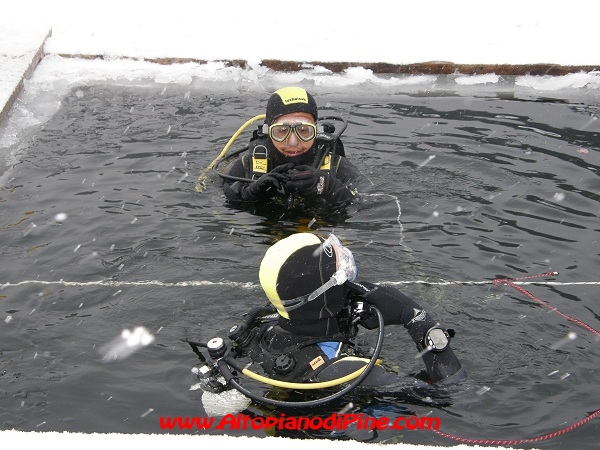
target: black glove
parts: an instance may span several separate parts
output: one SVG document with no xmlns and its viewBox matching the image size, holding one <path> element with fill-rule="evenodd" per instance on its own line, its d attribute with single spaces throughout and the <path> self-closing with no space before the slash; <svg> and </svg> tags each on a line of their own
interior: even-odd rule
<svg viewBox="0 0 600 450">
<path fill-rule="evenodd" d="M 317 169 L 308 165 L 298 165 L 288 172 L 289 178 L 286 184 L 286 190 L 290 193 L 295 193 L 310 198 L 323 197 L 336 203 L 350 203 L 355 195 L 339 180 L 328 173 Z"/>
<path fill-rule="evenodd" d="M 253 181 L 248 183 L 238 181 L 232 184 L 228 193 L 228 197 L 238 200 L 247 201 L 255 201 L 265 197 L 272 197 L 276 195 L 286 196 L 285 185 L 288 178 L 287 172 L 292 168 L 293 164 L 286 164 L 277 167 Z"/>
</svg>

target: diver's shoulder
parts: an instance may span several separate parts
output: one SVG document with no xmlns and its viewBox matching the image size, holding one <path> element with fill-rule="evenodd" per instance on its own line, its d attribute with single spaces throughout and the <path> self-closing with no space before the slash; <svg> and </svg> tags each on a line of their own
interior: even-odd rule
<svg viewBox="0 0 600 450">
<path fill-rule="evenodd" d="M 227 175 L 238 177 L 243 177 L 246 175 L 246 171 L 248 155 L 246 154 L 242 154 L 231 161 L 224 169 L 223 173 Z"/>
</svg>

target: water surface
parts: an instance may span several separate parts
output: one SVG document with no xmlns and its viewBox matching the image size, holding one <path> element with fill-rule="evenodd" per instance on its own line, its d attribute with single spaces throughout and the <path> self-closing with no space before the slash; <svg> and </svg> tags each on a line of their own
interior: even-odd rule
<svg viewBox="0 0 600 450">
<path fill-rule="evenodd" d="M 600 169 L 600 104 L 580 91 L 574 96 L 534 97 L 500 89 L 476 94 L 448 89 L 378 91 L 310 86 L 319 103 L 349 119 L 344 139 L 347 155 L 367 176 L 361 203 L 352 207 L 345 221 L 311 221 L 312 217 L 264 217 L 229 207 L 216 183 L 200 193 L 194 189 L 198 173 L 213 160 L 240 125 L 263 110 L 272 86 L 253 89 L 217 89 L 212 85 L 188 87 L 96 84 L 70 90 L 56 113 L 46 123 L 29 129 L 16 143 L 2 150 L 0 205 L 0 307 L 0 430 L 159 433 L 158 417 L 204 415 L 199 392 L 189 390 L 194 381 L 189 370 L 197 359 L 181 338 L 224 336 L 238 314 L 263 301 L 257 280 L 258 264 L 269 245 L 288 234 L 309 229 L 323 233 L 335 231 L 355 253 L 361 279 L 395 285 L 424 305 L 445 326 L 458 331 L 452 344 L 471 377 L 450 406 L 440 407 L 397 401 L 417 414 L 439 416 L 443 431 L 469 439 L 522 439 L 550 433 L 581 420 L 600 407 L 597 337 L 508 286 L 493 286 L 494 277 L 523 277 L 556 270 L 559 275 L 525 287 L 537 298 L 599 330 L 600 312 L 596 299 L 599 259 Z M 126 359 L 104 362 L 101 348 L 124 330 L 144 325 L 154 336 L 154 342 Z M 384 355 L 412 375 L 423 368 L 403 327 L 387 327 Z M 536 448 L 594 448 L 597 442 L 598 419 L 548 441 L 536 443 Z M 458 442 L 427 432 L 386 433 L 376 436 L 376 441 L 453 446 Z M 570 331 L 577 332 L 576 340 L 564 341 Z M 262 437 L 260 430 L 244 432 Z"/>
</svg>

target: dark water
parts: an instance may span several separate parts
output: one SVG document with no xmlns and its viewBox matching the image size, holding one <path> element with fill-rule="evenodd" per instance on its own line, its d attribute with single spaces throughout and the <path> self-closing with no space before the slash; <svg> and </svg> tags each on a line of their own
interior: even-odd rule
<svg viewBox="0 0 600 450">
<path fill-rule="evenodd" d="M 270 88 L 256 91 L 98 86 L 80 88 L 69 93 L 57 114 L 8 150 L 19 162 L 0 176 L 0 309 L 0 430 L 160 433 L 159 416 L 203 416 L 204 412 L 190 372 L 197 359 L 181 338 L 224 336 L 238 314 L 263 301 L 256 279 L 259 261 L 270 244 L 292 232 L 306 230 L 311 218 L 274 220 L 229 208 L 217 184 L 198 194 L 194 188 L 199 171 L 210 164 L 242 122 L 262 112 Z M 520 98 L 508 92 L 474 96 L 446 91 L 383 95 L 350 89 L 342 95 L 314 87 L 320 105 L 328 105 L 350 120 L 344 139 L 348 155 L 372 181 L 364 189 L 364 202 L 351 209 L 349 218 L 341 223 L 316 222 L 311 229 L 326 233 L 333 230 L 352 248 L 359 266 L 359 278 L 395 285 L 416 299 L 457 334 L 453 344 L 470 377 L 450 406 L 439 407 L 396 401 L 418 414 L 440 417 L 442 431 L 471 439 L 525 439 L 554 432 L 577 422 L 600 407 L 599 338 L 508 286 L 492 286 L 495 276 L 521 277 L 556 270 L 559 276 L 523 287 L 560 311 L 600 329 L 598 294 L 600 187 L 600 105 L 594 98 Z M 144 325 L 156 338 L 153 343 L 126 359 L 103 363 L 101 348 L 126 329 Z M 386 329 L 385 357 L 398 363 L 408 374 L 422 369 L 403 327 Z M 555 438 L 522 447 L 596 449 L 599 418 Z M 458 442 L 426 432 L 381 433 L 375 441 L 454 446 Z M 575 340 L 564 342 L 570 330 L 578 333 Z"/>
</svg>

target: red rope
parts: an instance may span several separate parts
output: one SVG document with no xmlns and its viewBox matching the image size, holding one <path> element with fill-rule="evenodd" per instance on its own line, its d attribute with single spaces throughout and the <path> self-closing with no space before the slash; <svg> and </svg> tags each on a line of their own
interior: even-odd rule
<svg viewBox="0 0 600 450">
<path fill-rule="evenodd" d="M 593 419 L 600 414 L 600 409 L 597 409 L 585 418 L 571 425 L 559 430 L 532 438 L 528 438 L 511 440 L 496 440 L 480 439 L 464 438 L 437 430 L 431 430 L 435 433 L 446 438 L 468 444 L 483 445 L 499 445 L 503 446 L 545 441 L 567 433 L 577 428 Z M 526 280 L 541 277 L 556 276 L 559 272 L 549 272 L 545 273 L 517 278 L 498 278 L 493 281 L 495 286 L 506 285 L 512 287 L 531 299 L 544 306 L 568 320 L 580 326 L 598 336 L 600 336 L 600 332 L 590 326 L 582 321 L 566 314 L 562 312 L 536 297 L 528 291 L 514 283 L 522 280 Z"/>
<path fill-rule="evenodd" d="M 494 280 L 494 285 L 498 286 L 499 285 L 505 284 L 512 287 L 531 299 L 548 308 L 552 311 L 566 319 L 578 325 L 596 335 L 600 337 L 600 332 L 582 321 L 573 317 L 563 313 L 545 302 L 539 299 L 525 289 L 513 283 L 516 281 L 541 277 L 554 276 L 558 275 L 558 272 L 548 272 L 546 273 L 518 278 L 499 278 Z"/>
<path fill-rule="evenodd" d="M 600 414 L 600 409 L 597 409 L 585 418 L 571 425 L 557 431 L 532 438 L 528 438 L 511 440 L 499 440 L 481 439 L 463 438 L 437 430 L 431 430 L 435 433 L 446 438 L 468 444 L 481 445 L 498 445 L 502 446 L 515 445 L 537 442 L 548 440 L 567 433 L 577 428 L 591 420 Z"/>
</svg>

